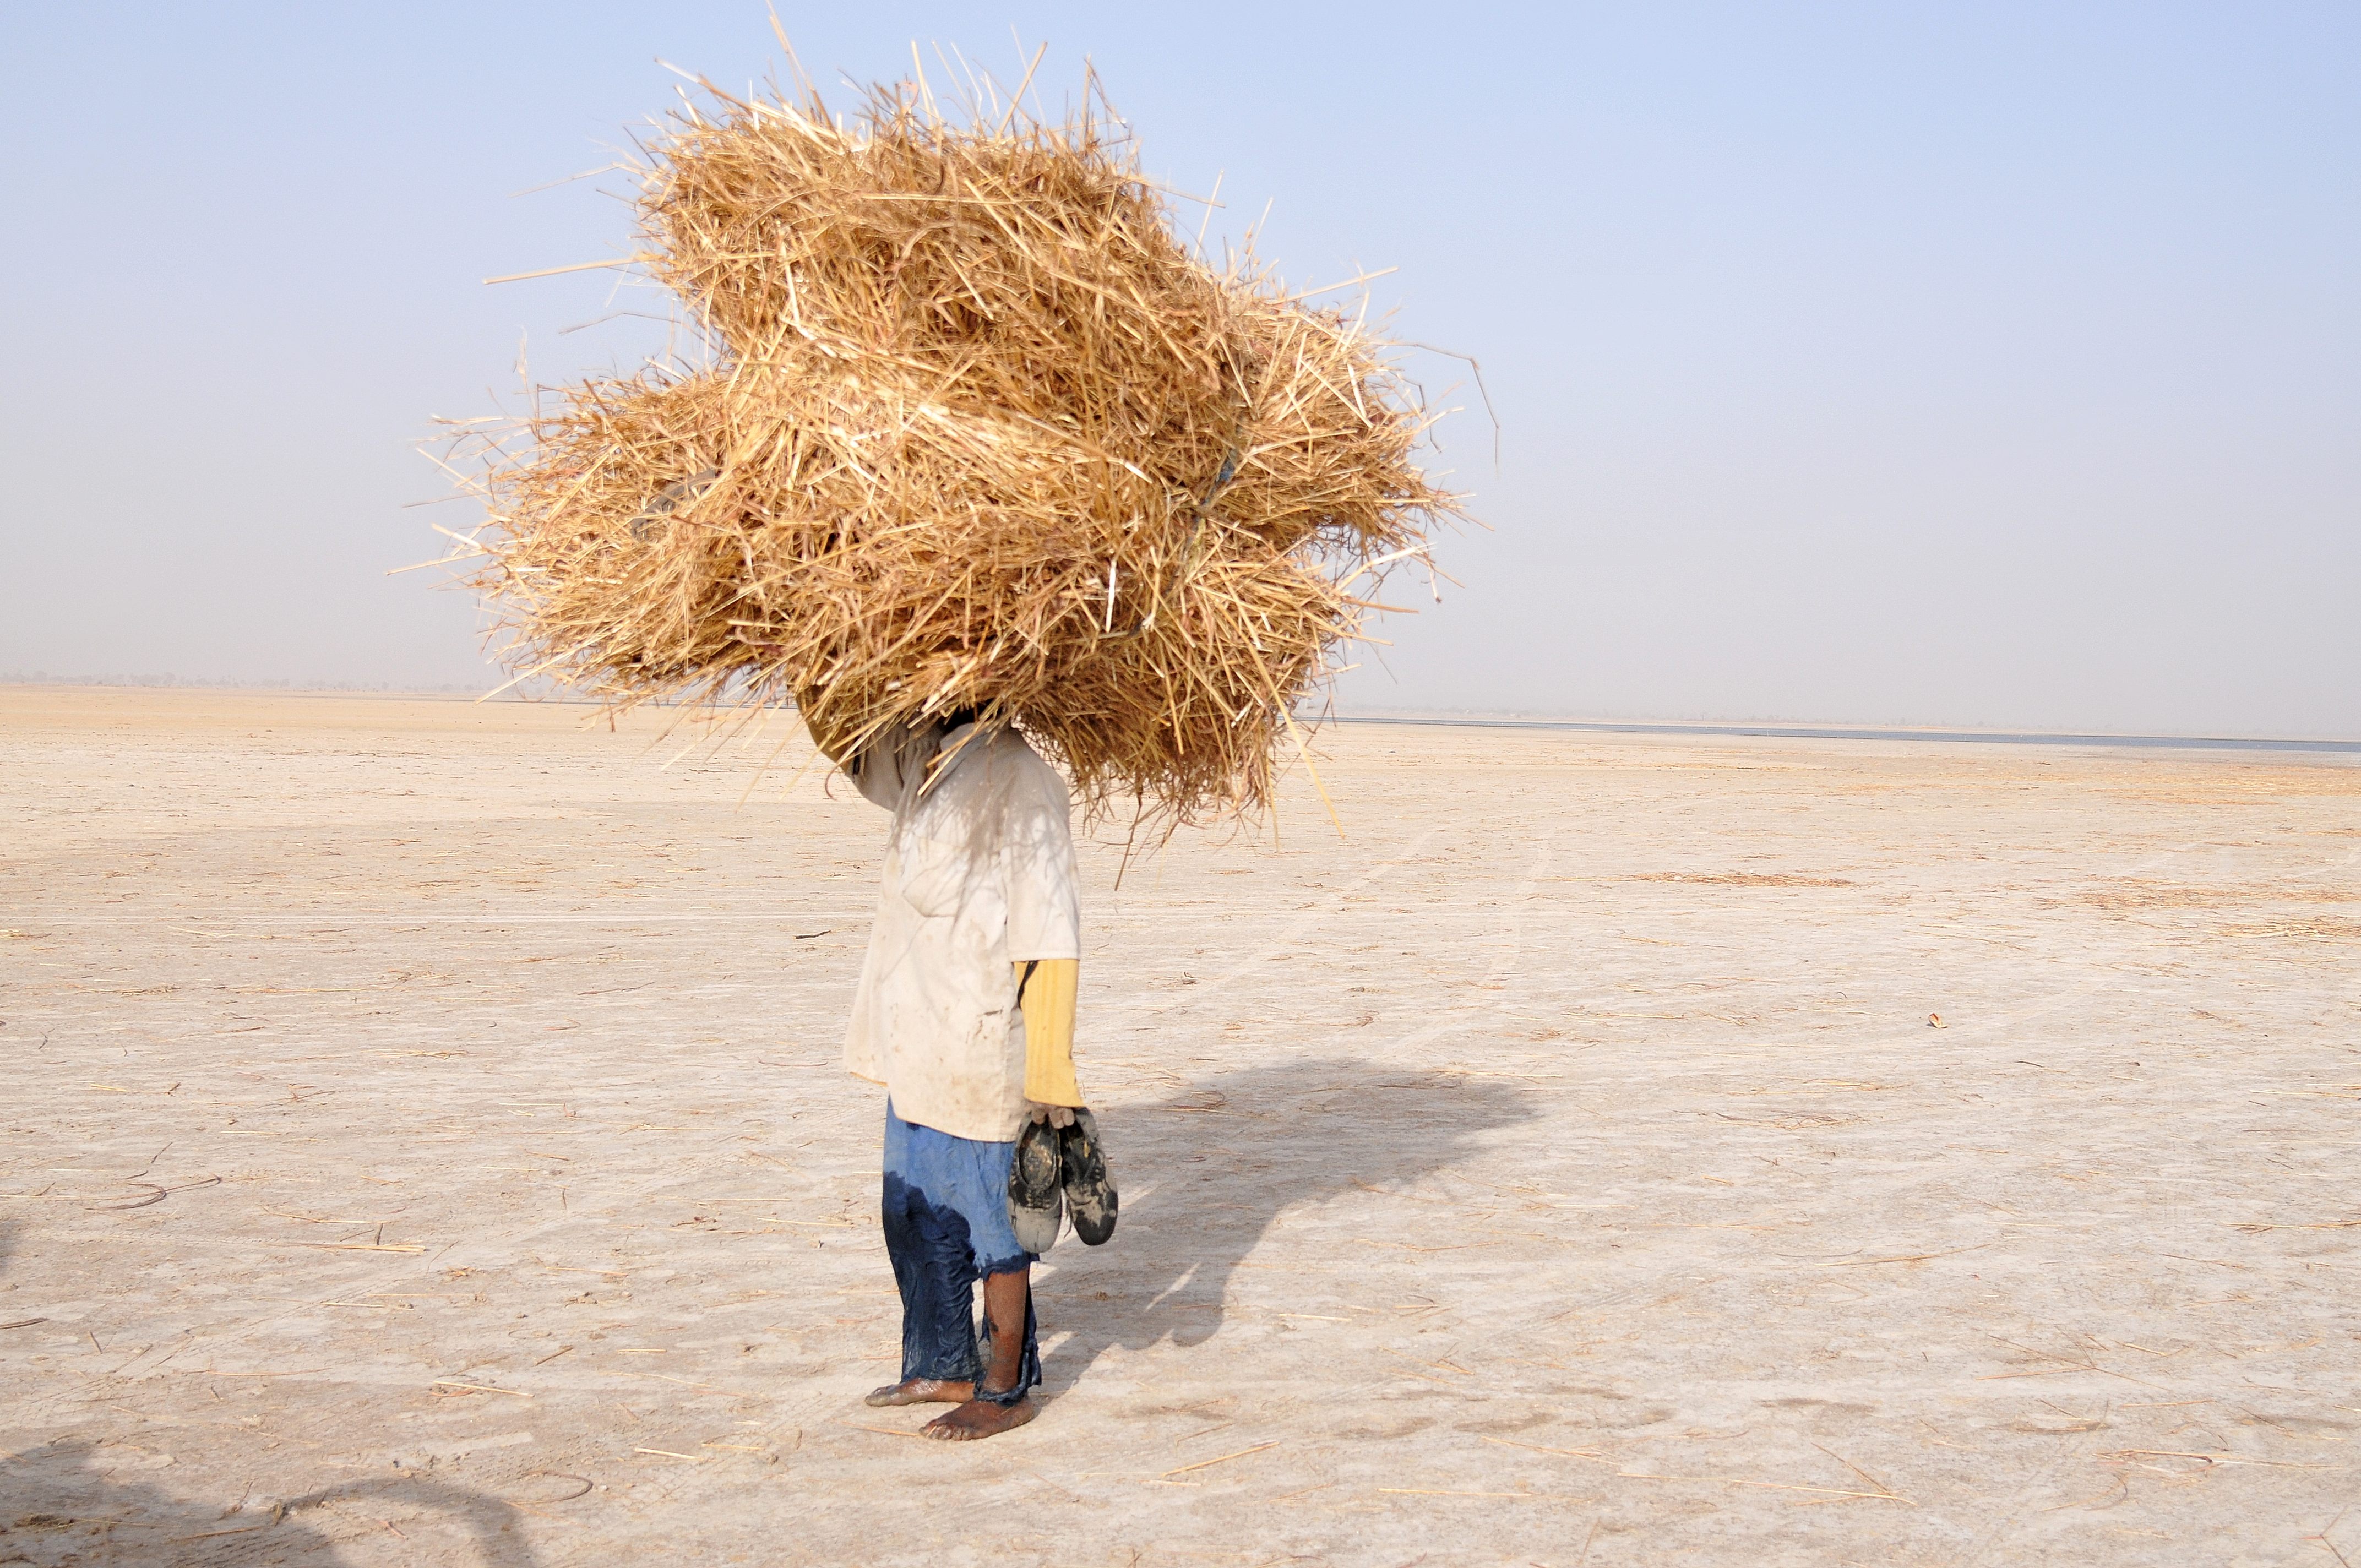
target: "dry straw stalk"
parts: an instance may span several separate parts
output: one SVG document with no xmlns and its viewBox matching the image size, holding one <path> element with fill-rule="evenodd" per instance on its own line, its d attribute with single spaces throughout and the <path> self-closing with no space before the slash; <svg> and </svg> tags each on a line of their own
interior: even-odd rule
<svg viewBox="0 0 2361 1568">
<path fill-rule="evenodd" d="M 663 697 L 719 710 L 794 700 L 816 736 L 837 751 L 894 722 L 969 707 L 1010 718 L 1070 772 L 1088 809 L 1118 804 L 1179 822 L 1261 808 L 1271 800 L 1275 752 L 1388 565 L 1423 555 L 1425 532 L 1455 506 L 1412 462 L 1430 417 L 1375 337 L 1345 313 L 1293 298 L 1249 258 L 1215 269 L 1191 253 L 1103 100 L 1060 125 L 983 108 L 955 123 L 919 87 L 874 88 L 851 124 L 832 118 L 818 96 L 741 101 L 708 87 L 712 104 L 675 115 L 639 165 L 643 263 L 697 313 L 718 348 L 713 366 L 575 384 L 518 428 L 484 438 L 485 563 L 470 580 L 503 608 L 518 672 L 555 677 L 620 706 Z"/>
</svg>

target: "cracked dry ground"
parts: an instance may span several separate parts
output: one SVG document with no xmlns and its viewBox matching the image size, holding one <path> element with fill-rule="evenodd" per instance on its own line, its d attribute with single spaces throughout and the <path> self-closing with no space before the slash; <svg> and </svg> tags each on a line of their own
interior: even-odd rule
<svg viewBox="0 0 2361 1568">
<path fill-rule="evenodd" d="M 1166 1563 L 2304 1563 L 2361 1559 L 2361 1344 L 2352 1153 L 2361 1115 L 2361 770 L 2337 759 L 1969 745 L 1687 740 L 1353 725 L 1324 739 L 1341 840 L 1307 783 L 1289 799 L 1279 839 L 1185 834 L 1124 873 L 1119 839 L 1090 845 L 1081 1058 L 1126 1188 L 1122 1231 L 1101 1251 L 1061 1243 L 1038 1273 L 1049 1397 L 1032 1427 L 973 1447 L 913 1441 L 925 1413 L 860 1406 L 895 1367 L 897 1314 L 873 1217 L 880 1100 L 833 1063 L 872 902 L 882 817 L 790 764 L 741 799 L 774 737 L 715 753 L 552 705 L 0 688 L 0 1561 L 43 1564 Z"/>
</svg>

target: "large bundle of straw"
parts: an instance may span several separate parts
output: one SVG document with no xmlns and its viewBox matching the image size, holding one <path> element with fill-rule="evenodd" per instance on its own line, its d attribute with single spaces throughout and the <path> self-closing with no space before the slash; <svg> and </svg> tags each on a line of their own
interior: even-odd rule
<svg viewBox="0 0 2361 1568">
<path fill-rule="evenodd" d="M 655 696 L 720 704 L 793 696 L 815 735 L 840 751 L 892 720 L 969 707 L 1015 718 L 1098 807 L 1125 795 L 1180 820 L 1268 803 L 1276 747 L 1332 647 L 1356 630 L 1371 568 L 1422 553 L 1424 526 L 1452 506 L 1411 462 L 1425 418 L 1371 335 L 1235 262 L 1218 272 L 1193 257 L 1106 118 L 952 124 L 910 90 L 874 91 L 857 123 L 834 121 L 818 103 L 730 99 L 675 119 L 642 169 L 643 261 L 701 315 L 719 347 L 716 367 L 572 386 L 488 472 L 489 565 L 475 579 L 504 603 L 516 633 L 511 660 L 624 705 Z"/>
</svg>

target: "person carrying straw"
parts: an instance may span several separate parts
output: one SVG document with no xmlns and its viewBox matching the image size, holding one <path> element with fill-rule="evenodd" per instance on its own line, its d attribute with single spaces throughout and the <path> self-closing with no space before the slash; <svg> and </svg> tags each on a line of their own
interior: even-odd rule
<svg viewBox="0 0 2361 1568">
<path fill-rule="evenodd" d="M 850 117 L 831 112 L 809 85 L 758 101 L 708 89 L 642 145 L 634 258 L 694 319 L 714 356 L 554 389 L 514 425 L 468 422 L 456 440 L 487 516 L 456 547 L 512 637 L 500 654 L 520 679 L 553 679 L 621 710 L 649 700 L 749 723 L 789 699 L 827 754 L 892 815 L 881 901 L 847 1040 L 848 1066 L 886 1088 L 884 1233 L 904 1302 L 904 1376 L 873 1403 L 955 1402 L 929 1433 L 983 1437 L 1029 1420 L 1039 1372 L 1028 1266 L 1057 1237 L 1060 1198 L 1086 1244 L 1104 1240 L 1115 1205 L 1070 1056 L 1079 942 L 1071 807 L 1149 842 L 1186 824 L 1253 821 L 1275 807 L 1283 757 L 1310 758 L 1300 720 L 1362 627 L 1389 571 L 1429 565 L 1427 533 L 1461 506 L 1419 466 L 1434 409 L 1358 311 L 1287 285 L 1247 249 L 1212 254 L 1188 234 L 1093 81 L 1077 113 L 1054 124 L 997 102 L 947 118 L 922 82 L 878 85 Z M 980 1279 L 988 1331 L 980 1354 L 967 1317 Z"/>
</svg>

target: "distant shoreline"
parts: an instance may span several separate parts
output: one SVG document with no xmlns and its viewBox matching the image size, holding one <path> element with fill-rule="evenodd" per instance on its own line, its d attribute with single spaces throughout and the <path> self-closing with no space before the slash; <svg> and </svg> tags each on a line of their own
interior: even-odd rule
<svg viewBox="0 0 2361 1568">
<path fill-rule="evenodd" d="M 1326 724 L 1485 729 L 1549 732 L 1765 739 L 1962 743 L 2183 751 L 2206 750 L 2361 755 L 2361 739 L 2132 734 L 1740 721 L 1606 720 L 1556 718 L 1411 713 L 1299 715 L 1299 721 L 1310 727 Z M 462 687 L 417 688 L 318 686 L 0 677 L 0 689 L 183 692 L 318 699 L 518 704 L 595 707 L 604 706 L 590 698 L 505 692 L 491 695 Z M 640 706 L 661 708 L 675 705 L 653 700 Z"/>
<path fill-rule="evenodd" d="M 1840 727 L 1733 723 L 1606 721 L 1534 718 L 1334 715 L 1321 721 L 1345 724 L 1446 727 L 1643 735 L 1652 734 L 1749 738 L 1942 742 L 2180 750 L 2223 750 L 2326 752 L 2361 755 L 2361 740 L 2146 735 L 1864 727 Z"/>
</svg>

